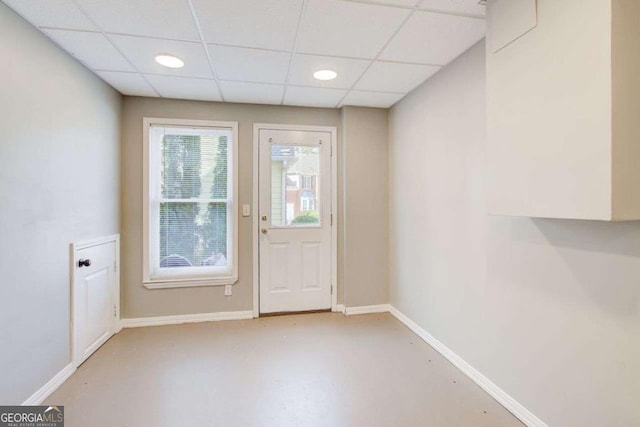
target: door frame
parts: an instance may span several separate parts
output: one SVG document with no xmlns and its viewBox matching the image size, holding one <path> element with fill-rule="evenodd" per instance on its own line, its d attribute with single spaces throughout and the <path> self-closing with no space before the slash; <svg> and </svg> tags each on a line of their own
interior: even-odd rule
<svg viewBox="0 0 640 427">
<path fill-rule="evenodd" d="M 77 255 L 77 251 L 84 249 L 109 243 L 115 243 L 115 268 L 114 277 L 116 290 L 115 301 L 117 313 L 116 320 L 116 328 L 113 335 L 118 333 L 122 330 L 121 311 L 120 266 L 120 234 L 115 234 L 99 238 L 77 242 L 70 243 L 70 323 L 71 337 L 70 341 L 71 361 L 75 370 L 79 365 L 76 356 L 76 348 L 77 344 L 76 339 L 75 298 L 75 287 L 78 282 L 76 276 L 77 271 L 76 264 L 78 262 Z"/>
<path fill-rule="evenodd" d="M 331 299 L 331 311 L 337 311 L 337 272 L 338 208 L 337 149 L 337 128 L 333 126 L 300 125 L 284 124 L 254 123 L 253 128 L 253 216 L 252 226 L 253 248 L 253 318 L 259 318 L 259 235 L 260 231 L 259 218 L 259 138 L 260 130 L 308 131 L 325 132 L 330 133 L 331 139 L 330 163 L 331 167 L 330 179 L 331 203 L 330 215 L 332 216 L 331 231 Z"/>
</svg>

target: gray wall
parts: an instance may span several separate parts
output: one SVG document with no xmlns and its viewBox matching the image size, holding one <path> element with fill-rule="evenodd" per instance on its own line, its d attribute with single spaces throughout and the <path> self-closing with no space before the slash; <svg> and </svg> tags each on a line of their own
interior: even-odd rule
<svg viewBox="0 0 640 427">
<path fill-rule="evenodd" d="M 142 147 L 143 117 L 162 117 L 237 121 L 239 125 L 239 204 L 252 204 L 253 178 L 253 123 L 295 124 L 336 126 L 340 136 L 341 126 L 341 110 L 190 101 L 129 97 L 125 97 L 123 104 L 122 177 L 123 181 L 122 202 L 122 263 L 121 276 L 123 317 L 128 318 L 244 310 L 251 310 L 253 302 L 252 237 L 252 217 L 239 217 L 239 280 L 233 288 L 233 296 L 228 298 L 223 295 L 224 290 L 221 286 L 148 290 L 142 286 L 142 246 L 143 242 L 142 187 Z M 342 302 L 342 248 L 338 248 L 339 267 L 338 296 Z M 342 224 L 341 205 L 338 205 L 338 222 Z M 339 226 L 339 242 L 342 242 L 342 228 Z M 338 169 L 342 169 L 342 160 L 340 155 Z M 338 148 L 342 142 L 339 136 Z M 256 207 L 252 205 L 252 215 Z M 342 178 L 339 172 L 340 183 Z"/>
<path fill-rule="evenodd" d="M 0 3 L 0 26 L 2 34 L 0 49 L 3 64 L 0 68 L 0 201 L 0 264 L 2 315 L 0 326 L 0 404 L 19 404 L 41 387 L 70 362 L 70 311 L 69 244 L 73 241 L 119 233 L 119 143 L 120 95 L 53 44 L 40 33 Z"/>
<path fill-rule="evenodd" d="M 612 64 L 612 133 L 613 137 L 612 164 L 612 210 L 614 218 L 619 220 L 640 218 L 640 192 L 637 187 L 640 180 L 640 169 L 637 164 L 640 157 L 640 123 L 637 118 L 640 107 L 640 38 L 640 27 L 637 20 L 640 15 L 640 2 L 636 0 L 615 0 L 611 3 L 612 13 Z"/>
<path fill-rule="evenodd" d="M 344 107 L 342 112 L 343 124 L 343 153 L 346 167 L 344 171 L 344 226 L 345 234 L 344 260 L 345 306 L 350 307 L 388 303 L 388 228 L 388 128 L 387 121 L 388 111 L 383 109 L 352 107 Z"/>
<path fill-rule="evenodd" d="M 640 424 L 640 230 L 639 222 L 617 223 L 487 216 L 485 201 L 485 49 L 481 42 L 394 107 L 390 113 L 390 192 L 391 254 L 390 299 L 392 304 L 427 330 L 550 426 L 628 426 Z"/>
</svg>

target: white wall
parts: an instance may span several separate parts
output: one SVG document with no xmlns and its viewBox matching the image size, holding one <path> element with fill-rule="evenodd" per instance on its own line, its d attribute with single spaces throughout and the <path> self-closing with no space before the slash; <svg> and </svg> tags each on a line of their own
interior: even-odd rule
<svg viewBox="0 0 640 427">
<path fill-rule="evenodd" d="M 640 426 L 640 236 L 640 222 L 614 223 L 487 216 L 485 200 L 485 48 L 481 42 L 395 106 L 390 113 L 390 243 L 391 255 L 390 302 L 468 362 L 550 426 Z"/>
<path fill-rule="evenodd" d="M 76 240 L 117 233 L 119 229 L 119 135 L 120 95 L 53 44 L 40 33 L 0 3 L 0 26 L 1 30 L 0 55 L 4 62 L 0 70 L 0 404 L 20 404 L 49 380 L 70 362 L 70 315 L 69 244 Z"/>
<path fill-rule="evenodd" d="M 537 4 L 537 26 L 501 50 L 487 55 L 487 163 L 490 167 L 487 173 L 487 208 L 490 213 L 536 217 L 610 220 L 612 216 L 612 139 L 611 0 L 539 0 L 511 2 L 489 2 L 488 39 L 492 29 L 506 25 L 493 16 L 492 10 L 502 4 Z M 505 15 L 505 21 L 514 19 Z"/>
</svg>

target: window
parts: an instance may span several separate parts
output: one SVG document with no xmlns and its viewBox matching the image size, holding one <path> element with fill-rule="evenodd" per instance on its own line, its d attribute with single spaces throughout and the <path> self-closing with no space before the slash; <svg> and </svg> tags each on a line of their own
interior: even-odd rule
<svg viewBox="0 0 640 427">
<path fill-rule="evenodd" d="M 184 120 L 154 119 L 145 119 L 145 220 L 144 281 L 147 288 L 231 284 L 237 281 L 237 158 L 237 123 Z"/>
<path fill-rule="evenodd" d="M 313 211 L 314 209 L 314 199 L 312 195 L 310 194 L 304 194 L 307 193 L 311 193 L 307 191 L 305 191 L 302 196 L 301 199 L 301 209 L 305 214 L 309 214 L 309 211 Z"/>
<path fill-rule="evenodd" d="M 312 189 L 312 187 L 313 177 L 308 175 L 303 175 L 301 177 L 302 179 L 302 183 L 301 188 L 304 189 Z"/>
</svg>

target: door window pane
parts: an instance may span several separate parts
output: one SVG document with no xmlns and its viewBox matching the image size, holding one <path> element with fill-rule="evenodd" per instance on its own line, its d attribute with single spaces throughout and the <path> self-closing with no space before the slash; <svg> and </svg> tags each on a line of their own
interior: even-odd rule
<svg viewBox="0 0 640 427">
<path fill-rule="evenodd" d="M 320 226 L 320 190 L 319 186 L 320 180 L 320 147 L 309 146 L 272 145 L 271 150 L 271 225 L 278 227 L 315 227 Z"/>
</svg>

